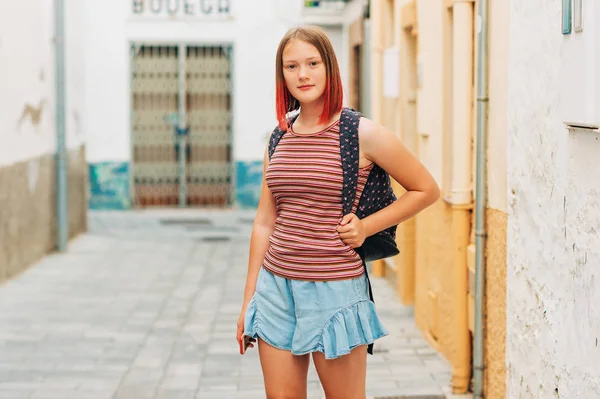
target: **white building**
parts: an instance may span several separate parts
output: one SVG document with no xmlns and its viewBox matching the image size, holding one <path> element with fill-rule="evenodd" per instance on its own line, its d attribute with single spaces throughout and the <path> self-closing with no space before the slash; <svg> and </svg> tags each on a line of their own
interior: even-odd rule
<svg viewBox="0 0 600 399">
<path fill-rule="evenodd" d="M 313 23 L 324 25 L 336 48 L 344 78 L 347 84 L 348 23 L 363 12 L 367 0 L 339 1 L 321 1 L 320 7 L 307 7 L 305 0 L 105 0 L 86 2 L 85 67 L 86 152 L 90 168 L 91 208 L 124 208 L 149 205 L 177 206 L 180 196 L 178 161 L 173 126 L 166 122 L 177 122 L 178 104 L 184 104 L 189 128 L 187 157 L 185 197 L 189 206 L 257 206 L 263 157 L 267 138 L 275 125 L 275 56 L 278 43 L 285 32 L 296 24 Z M 179 60 L 183 62 L 186 73 L 185 90 L 178 89 Z M 180 45 L 184 57 L 179 57 Z"/>
<path fill-rule="evenodd" d="M 27 2 L 19 1 L 0 1 L 0 281 L 15 275 L 52 249 L 56 248 L 57 198 L 55 153 L 57 148 L 56 103 L 55 24 L 53 2 L 36 0 Z M 85 229 L 87 204 L 86 192 L 87 176 L 84 147 L 85 135 L 85 116 L 83 90 L 84 80 L 84 55 L 83 28 L 84 4 L 78 0 L 67 0 L 65 4 L 66 30 L 69 34 L 65 39 L 66 61 L 66 101 L 65 114 L 68 161 L 68 223 L 71 236 Z"/>
<path fill-rule="evenodd" d="M 508 58 L 508 163 L 508 202 L 506 300 L 507 329 L 506 352 L 507 376 L 506 398 L 600 398 L 600 286 L 600 175 L 598 164 L 600 149 L 600 81 L 598 73 L 600 61 L 600 4 L 593 0 L 567 2 L 563 23 L 563 1 L 528 0 L 510 2 L 510 42 Z"/>
</svg>

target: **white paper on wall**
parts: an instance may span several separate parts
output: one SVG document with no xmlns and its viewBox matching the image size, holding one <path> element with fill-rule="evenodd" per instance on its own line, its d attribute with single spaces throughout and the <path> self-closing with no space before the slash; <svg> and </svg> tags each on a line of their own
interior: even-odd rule
<svg viewBox="0 0 600 399">
<path fill-rule="evenodd" d="M 384 50 L 383 55 L 383 97 L 398 98 L 399 94 L 399 49 L 396 47 L 391 47 Z"/>
</svg>

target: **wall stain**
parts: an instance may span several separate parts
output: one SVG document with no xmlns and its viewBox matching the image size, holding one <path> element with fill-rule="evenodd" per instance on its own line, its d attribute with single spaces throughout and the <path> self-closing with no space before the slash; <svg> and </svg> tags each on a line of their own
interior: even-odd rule
<svg viewBox="0 0 600 399">
<path fill-rule="evenodd" d="M 37 127 L 40 124 L 42 116 L 46 103 L 46 99 L 41 99 L 38 106 L 36 107 L 28 103 L 25 104 L 20 118 L 17 125 L 20 128 L 28 117 L 32 125 Z"/>
<path fill-rule="evenodd" d="M 78 135 L 81 133 L 81 127 L 79 114 L 77 110 L 73 110 L 72 114 L 73 116 L 75 127 L 75 134 Z"/>
<path fill-rule="evenodd" d="M 563 221 L 564 225 L 563 230 L 564 228 L 564 233 L 565 241 L 567 238 L 567 200 L 566 196 L 564 196 L 563 207 Z"/>
</svg>

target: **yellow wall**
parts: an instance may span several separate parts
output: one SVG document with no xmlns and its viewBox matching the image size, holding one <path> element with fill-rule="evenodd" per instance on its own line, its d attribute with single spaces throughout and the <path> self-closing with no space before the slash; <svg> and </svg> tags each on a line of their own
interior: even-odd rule
<svg viewBox="0 0 600 399">
<path fill-rule="evenodd" d="M 452 146 L 454 89 L 452 83 L 453 41 L 451 0 L 438 1 L 435 7 L 430 0 L 384 0 L 371 2 L 372 116 L 396 133 L 427 167 L 443 189 L 444 198 L 411 220 L 399 226 L 396 238 L 402 253 L 389 264 L 401 301 L 415 306 L 415 321 L 429 341 L 456 366 L 465 364 L 465 355 L 470 359 L 470 348 L 464 342 L 469 333 L 467 326 L 456 326 L 458 312 L 470 313 L 466 323 L 473 330 L 473 297 L 464 307 L 465 297 L 459 297 L 453 281 L 463 278 L 462 285 L 469 282 L 467 263 L 474 271 L 474 212 L 456 211 L 451 204 L 452 168 L 453 158 L 466 155 L 456 153 Z M 488 176 L 488 211 L 485 219 L 489 235 L 486 245 L 486 280 L 494 284 L 486 284 L 485 389 L 488 398 L 505 398 L 506 372 L 505 368 L 506 238 L 506 108 L 508 25 L 508 1 L 491 1 L 489 13 L 490 31 L 489 53 Z M 389 47 L 396 48 L 400 56 L 400 89 L 398 98 L 384 98 L 382 88 L 383 54 Z M 474 141 L 477 104 L 475 90 L 476 57 L 473 58 L 472 136 Z M 454 256 L 469 242 L 470 236 L 469 256 Z M 405 191 L 397 183 L 394 187 L 399 196 Z M 475 169 L 475 148 L 470 155 Z M 455 240 L 454 236 L 464 236 L 468 241 Z M 476 40 L 473 51 L 476 56 Z"/>
<path fill-rule="evenodd" d="M 364 31 L 363 27 L 364 21 L 362 17 L 349 24 L 348 31 L 348 75 L 349 87 L 346 88 L 348 93 L 350 107 L 351 107 L 361 112 L 365 111 L 360 109 L 360 100 L 362 85 L 361 83 L 363 71 L 361 65 L 362 59 L 361 59 L 364 49 L 363 45 L 364 39 Z"/>
<path fill-rule="evenodd" d="M 508 47 L 509 1 L 491 1 L 489 12 L 490 17 L 489 32 L 490 36 L 489 47 L 489 84 L 488 145 L 488 207 L 486 221 L 488 237 L 486 245 L 486 300 L 485 304 L 486 316 L 485 359 L 485 394 L 488 399 L 506 398 L 506 245 L 507 203 L 506 169 L 507 95 L 508 80 L 507 75 Z"/>
<path fill-rule="evenodd" d="M 444 123 L 443 112 L 444 100 L 438 90 L 442 86 L 444 69 L 441 38 L 443 11 L 442 7 L 429 7 L 428 0 L 398 1 L 385 0 L 380 2 L 371 2 L 372 77 L 372 103 L 372 115 L 388 128 L 400 136 L 406 144 L 422 161 L 440 184 L 443 171 L 443 139 Z M 397 286 L 402 289 L 401 296 L 406 303 L 412 303 L 414 289 L 415 316 L 418 325 L 447 356 L 451 359 L 452 337 L 451 293 L 448 284 L 452 258 L 451 223 L 451 209 L 447 203 L 441 200 L 409 222 L 400 226 L 397 235 L 402 254 L 394 259 Z M 411 78 L 401 81 L 399 98 L 383 98 L 382 85 L 383 52 L 395 46 L 401 54 L 400 67 Z M 418 27 L 418 37 L 411 44 L 417 46 L 411 63 L 406 63 L 407 53 L 405 48 L 400 48 L 416 33 L 401 24 L 407 23 L 407 13 L 413 13 L 408 19 L 414 19 L 417 12 L 414 28 Z M 396 184 L 397 196 L 405 191 Z M 405 281 L 412 277 L 414 282 Z M 412 113 L 410 118 L 402 118 Z"/>
<path fill-rule="evenodd" d="M 452 262 L 451 252 L 452 248 L 451 232 L 452 222 L 452 215 L 449 206 L 442 201 L 438 202 L 420 214 L 416 218 L 416 274 L 415 297 L 415 318 L 417 326 L 423 331 L 432 344 L 442 352 L 450 361 L 453 357 L 452 348 L 453 335 L 452 304 L 451 280 Z"/>
<path fill-rule="evenodd" d="M 492 209 L 487 209 L 487 220 L 488 238 L 486 247 L 486 298 L 485 305 L 486 313 L 485 362 L 485 397 L 491 399 L 501 399 L 506 397 L 506 307 L 506 236 L 507 216 L 505 212 Z"/>
<path fill-rule="evenodd" d="M 417 107 L 417 65 L 418 43 L 418 28 L 416 14 L 416 1 L 404 1 L 398 8 L 398 36 L 399 70 L 401 82 L 399 91 L 398 108 L 396 112 L 398 120 L 399 136 L 407 148 L 414 154 L 418 154 Z M 396 274 L 395 282 L 399 297 L 403 304 L 412 305 L 415 301 L 416 255 L 416 219 L 414 218 L 403 223 L 398 227 L 397 236 L 397 242 L 402 251 L 394 260 L 394 267 Z M 405 191 L 401 186 L 395 184 L 394 189 L 398 196 L 402 195 Z"/>
<path fill-rule="evenodd" d="M 415 312 L 417 324 L 428 338 L 453 365 L 453 386 L 457 392 L 464 391 L 467 385 L 464 374 L 461 382 L 456 377 L 460 368 L 468 370 L 470 357 L 467 326 L 458 324 L 456 306 L 462 301 L 465 305 L 461 312 L 462 316 L 466 320 L 466 292 L 458 293 L 453 283 L 457 274 L 456 253 L 461 250 L 453 238 L 453 233 L 457 232 L 457 218 L 461 212 L 455 212 L 446 197 L 416 217 L 416 263 Z M 453 98 L 448 79 L 452 79 L 452 61 L 446 50 L 447 41 L 442 40 L 448 32 L 448 11 L 441 1 L 436 8 L 427 0 L 417 0 L 418 42 L 418 58 L 419 84 L 417 105 L 418 155 L 442 187 L 449 186 L 447 169 L 452 163 L 452 157 L 448 157 L 448 136 L 452 110 L 447 108 Z M 457 264 L 463 271 L 463 285 L 466 280 L 466 255 L 463 263 Z M 465 223 L 463 229 L 468 228 L 468 215 Z M 461 233 L 468 235 L 468 230 Z"/>
</svg>

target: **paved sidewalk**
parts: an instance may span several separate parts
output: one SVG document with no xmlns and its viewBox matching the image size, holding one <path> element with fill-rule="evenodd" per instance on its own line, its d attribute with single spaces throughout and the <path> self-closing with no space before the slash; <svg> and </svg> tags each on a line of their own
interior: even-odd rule
<svg viewBox="0 0 600 399">
<path fill-rule="evenodd" d="M 236 320 L 239 314 L 247 262 L 252 213 L 217 211 L 211 212 L 185 211 L 94 212 L 89 215 L 90 233 L 73 240 L 66 254 L 48 256 L 15 279 L 0 286 L 0 399 L 242 399 L 265 398 L 256 348 L 240 357 L 235 339 Z M 373 279 L 377 308 L 390 335 L 376 342 L 376 355 L 368 357 L 368 393 L 371 397 L 442 398 L 442 388 L 449 385 L 450 371 L 448 364 L 430 349 L 415 326 L 411 309 L 399 305 L 392 290 L 385 281 Z M 310 366 L 309 398 L 323 398 L 314 367 Z"/>
</svg>

